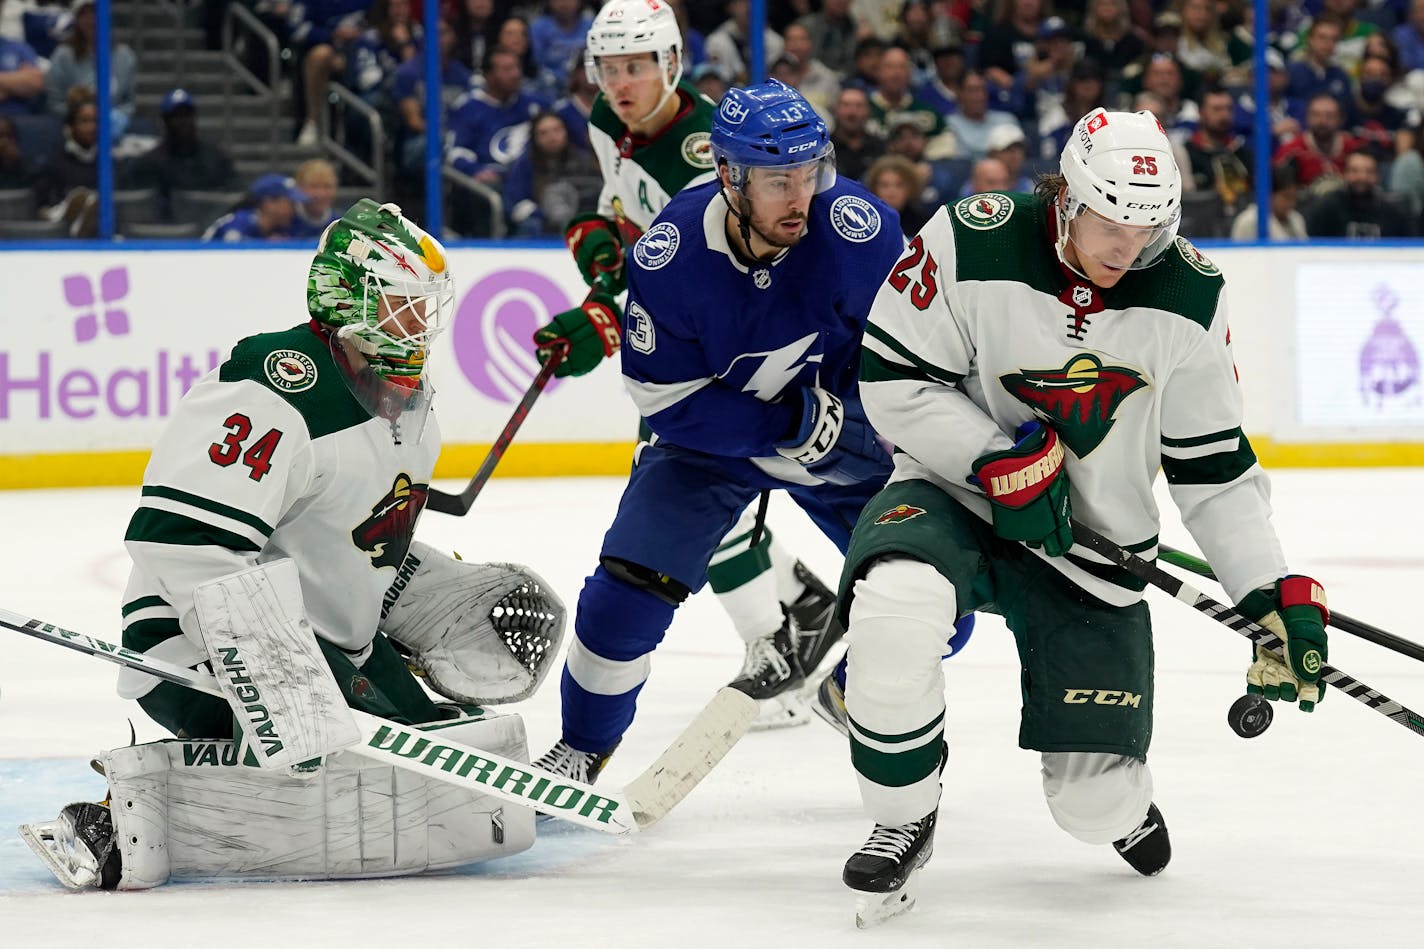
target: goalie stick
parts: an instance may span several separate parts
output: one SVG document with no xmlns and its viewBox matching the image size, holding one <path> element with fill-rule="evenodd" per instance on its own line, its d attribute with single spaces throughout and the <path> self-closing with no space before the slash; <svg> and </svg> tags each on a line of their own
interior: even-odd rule
<svg viewBox="0 0 1424 949">
<path fill-rule="evenodd" d="M 1252 622 L 1233 609 L 1215 600 L 1152 563 L 1125 550 L 1107 538 L 1082 524 L 1073 522 L 1073 534 L 1075 542 L 1094 551 L 1114 564 L 1219 622 L 1260 646 L 1271 650 L 1284 660 L 1283 643 L 1276 635 Z M 1424 735 L 1424 718 L 1338 669 L 1327 664 L 1322 666 L 1320 680 L 1417 734 Z"/>
<path fill-rule="evenodd" d="M 1333 607 L 1330 611 L 1330 626 L 1413 659 L 1424 661 L 1424 646 L 1338 612 Z M 1189 553 L 1162 544 L 1159 548 L 1159 556 L 1161 560 L 1207 578 L 1215 580 L 1215 575 L 1207 561 Z"/>
<path fill-rule="evenodd" d="M 628 785 L 628 791 L 596 790 L 591 786 L 526 764 L 467 746 L 352 709 L 362 737 L 349 751 L 438 780 L 509 801 L 604 833 L 627 834 L 660 820 L 704 778 L 748 728 L 758 712 L 755 701 L 731 688 L 722 688 L 660 757 Z M 160 679 L 218 697 L 224 695 L 213 676 L 140 654 L 115 644 L 0 608 L 0 626 L 155 676 Z"/>
</svg>

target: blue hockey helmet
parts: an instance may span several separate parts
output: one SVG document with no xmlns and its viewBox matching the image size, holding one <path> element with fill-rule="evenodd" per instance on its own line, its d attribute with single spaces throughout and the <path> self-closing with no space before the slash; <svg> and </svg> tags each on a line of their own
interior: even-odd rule
<svg viewBox="0 0 1424 949">
<path fill-rule="evenodd" d="M 710 143 L 716 164 L 729 170 L 731 187 L 738 192 L 744 192 L 749 169 L 755 167 L 776 167 L 780 169 L 818 164 L 816 192 L 820 193 L 833 185 L 836 179 L 834 150 L 826 124 L 797 90 L 778 80 L 771 79 L 749 87 L 729 89 L 721 101 L 713 121 Z"/>
</svg>

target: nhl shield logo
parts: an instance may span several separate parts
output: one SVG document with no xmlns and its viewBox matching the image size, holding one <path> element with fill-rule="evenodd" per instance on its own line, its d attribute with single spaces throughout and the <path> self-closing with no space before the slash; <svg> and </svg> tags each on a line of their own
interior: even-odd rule
<svg viewBox="0 0 1424 949">
<path fill-rule="evenodd" d="M 312 359 L 304 353 L 295 350 L 283 349 L 274 351 L 267 356 L 264 365 L 264 371 L 268 381 L 277 390 L 286 393 L 294 393 L 304 391 L 315 385 L 317 377 L 317 369 Z"/>
<path fill-rule="evenodd" d="M 926 513 L 925 509 L 907 504 L 900 504 L 883 513 L 875 519 L 874 524 L 878 526 L 903 523 Z"/>
<path fill-rule="evenodd" d="M 753 279 L 755 287 L 762 290 L 769 288 L 771 281 L 770 271 L 765 268 L 760 268 L 753 272 Z"/>
<path fill-rule="evenodd" d="M 1093 293 L 1088 287 L 1081 285 L 1076 285 L 1072 291 L 1072 300 L 1074 305 L 1080 309 L 1088 307 L 1093 301 Z"/>
<path fill-rule="evenodd" d="M 954 207 L 955 216 L 966 226 L 972 229 L 982 231 L 992 229 L 1001 225 L 1011 217 L 1015 205 L 1005 196 L 989 193 L 982 193 L 965 198 L 956 203 Z"/>
</svg>

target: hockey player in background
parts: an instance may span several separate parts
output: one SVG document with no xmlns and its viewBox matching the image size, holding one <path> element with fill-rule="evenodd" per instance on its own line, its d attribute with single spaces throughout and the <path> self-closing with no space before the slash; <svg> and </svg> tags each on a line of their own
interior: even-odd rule
<svg viewBox="0 0 1424 949">
<path fill-rule="evenodd" d="M 1290 573 L 1270 520 L 1267 479 L 1244 435 L 1220 270 L 1176 233 L 1182 184 L 1168 139 L 1151 114 L 1095 111 L 1080 119 L 1061 154 L 1060 174 L 1043 178 L 1034 194 L 978 194 L 941 209 L 915 238 L 874 299 L 860 362 L 861 393 L 869 421 L 898 448 L 893 477 L 856 524 L 841 586 L 851 643 L 846 695 L 853 765 L 875 830 L 844 867 L 843 881 L 860 895 L 863 924 L 912 907 L 913 873 L 931 856 L 944 762 L 944 683 L 939 660 L 949 618 L 971 609 L 999 612 L 1015 636 L 1023 665 L 1020 746 L 1041 752 L 1043 791 L 1058 826 L 1086 844 L 1109 844 L 1144 876 L 1159 873 L 1171 858 L 1168 835 L 1146 760 L 1153 719 L 1152 641 L 1143 583 L 1072 542 L 1072 517 L 1141 556 L 1154 557 L 1160 524 L 1151 486 L 1160 465 L 1186 525 L 1240 610 L 1285 641 L 1288 664 L 1259 649 L 1248 671 L 1248 689 L 1311 709 L 1321 696 L 1320 667 L 1327 655 L 1325 599 L 1319 583 Z"/>
<path fill-rule="evenodd" d="M 601 8 L 587 36 L 585 66 L 599 90 L 589 120 L 589 137 L 603 173 L 604 185 L 597 213 L 579 216 L 569 223 L 565 238 L 584 281 L 595 289 L 581 306 L 559 314 L 534 334 L 541 360 L 561 340 L 570 348 L 556 375 L 585 375 L 621 345 L 621 309 L 615 299 L 625 287 L 624 254 L 680 189 L 715 179 L 709 136 L 716 105 L 679 80 L 682 74 L 682 39 L 673 9 L 661 0 L 612 0 Z M 806 706 L 795 690 L 813 671 L 844 630 L 834 619 L 834 595 L 815 574 L 764 531 L 752 547 L 756 505 L 750 505 L 714 553 L 707 580 L 747 645 L 747 661 L 755 662 L 752 644 L 784 627 L 797 643 L 797 662 L 753 727 L 779 727 L 807 722 Z M 649 437 L 645 423 L 639 437 Z"/>
<path fill-rule="evenodd" d="M 775 80 L 727 93 L 717 112 L 710 139 L 719 179 L 677 194 L 631 250 L 622 365 L 626 386 L 655 435 L 640 450 L 595 571 L 583 588 L 562 681 L 563 737 L 538 764 L 588 782 L 598 774 L 634 717 L 637 696 L 649 673 L 651 653 L 662 639 L 680 602 L 706 582 L 708 564 L 730 527 L 762 490 L 783 489 L 842 550 L 856 517 L 890 472 L 890 459 L 863 417 L 856 391 L 856 368 L 865 316 L 877 285 L 904 246 L 894 212 L 854 183 L 837 180 L 827 128 L 798 92 Z M 747 664 L 732 685 L 758 699 L 774 693 L 799 668 L 795 646 L 783 625 L 751 643 Z"/>
<path fill-rule="evenodd" d="M 520 700 L 536 688 L 545 666 L 529 656 L 555 652 L 563 626 L 563 606 L 536 575 L 510 564 L 465 564 L 412 540 L 440 444 L 424 362 L 431 342 L 452 317 L 454 286 L 441 245 L 390 206 L 363 199 L 325 229 L 310 268 L 306 292 L 309 323 L 240 340 L 228 360 L 187 392 L 154 448 L 125 541 L 134 564 L 123 600 L 123 644 L 128 650 L 192 668 L 223 668 L 210 641 L 214 628 L 232 628 L 256 683 L 259 665 L 283 667 L 309 657 L 314 674 L 293 692 L 290 681 L 260 694 L 271 721 L 317 732 L 350 707 L 407 724 L 440 722 L 441 734 L 509 757 L 527 754 L 522 722 L 463 704 Z M 22 835 L 66 885 L 140 890 L 177 878 L 327 878 L 401 875 L 489 859 L 526 849 L 533 840 L 533 813 L 339 751 L 323 759 L 321 780 L 255 767 L 250 745 L 266 734 L 250 710 L 125 667 L 118 689 L 178 739 L 113 749 L 96 759 L 110 782 L 110 801 L 68 805 L 56 821 L 22 827 Z M 231 585 L 251 594 L 215 607 L 206 591 Z M 497 624 L 490 612 L 500 605 L 521 607 L 522 625 Z M 435 704 L 409 668 L 454 703 Z M 273 630 L 297 630 L 289 644 Z"/>
</svg>

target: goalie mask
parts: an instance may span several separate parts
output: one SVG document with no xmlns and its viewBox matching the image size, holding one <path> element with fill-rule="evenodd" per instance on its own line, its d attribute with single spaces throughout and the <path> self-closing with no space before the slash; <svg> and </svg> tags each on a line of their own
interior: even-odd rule
<svg viewBox="0 0 1424 949">
<path fill-rule="evenodd" d="M 1056 204 L 1058 224 L 1057 250 L 1065 264 L 1064 248 L 1071 239 L 1079 251 L 1120 270 L 1142 269 L 1153 265 L 1176 238 L 1181 210 L 1181 178 L 1167 135 L 1151 112 L 1109 112 L 1099 107 L 1078 120 L 1061 154 L 1060 165 L 1068 189 Z"/>
<path fill-rule="evenodd" d="M 307 297 L 309 314 L 329 332 L 333 354 L 354 397 L 374 416 L 407 425 L 406 437 L 418 438 L 428 412 L 431 390 L 423 372 L 431 342 L 453 319 L 454 287 L 441 244 L 402 215 L 398 206 L 362 199 L 324 230 L 309 271 Z"/>
<path fill-rule="evenodd" d="M 414 542 L 386 598 L 381 629 L 434 690 L 457 702 L 488 705 L 520 701 L 534 693 L 555 661 L 565 632 L 566 608 L 550 585 L 526 566 L 502 563 L 471 564 L 438 552 L 422 542 Z"/>
</svg>

